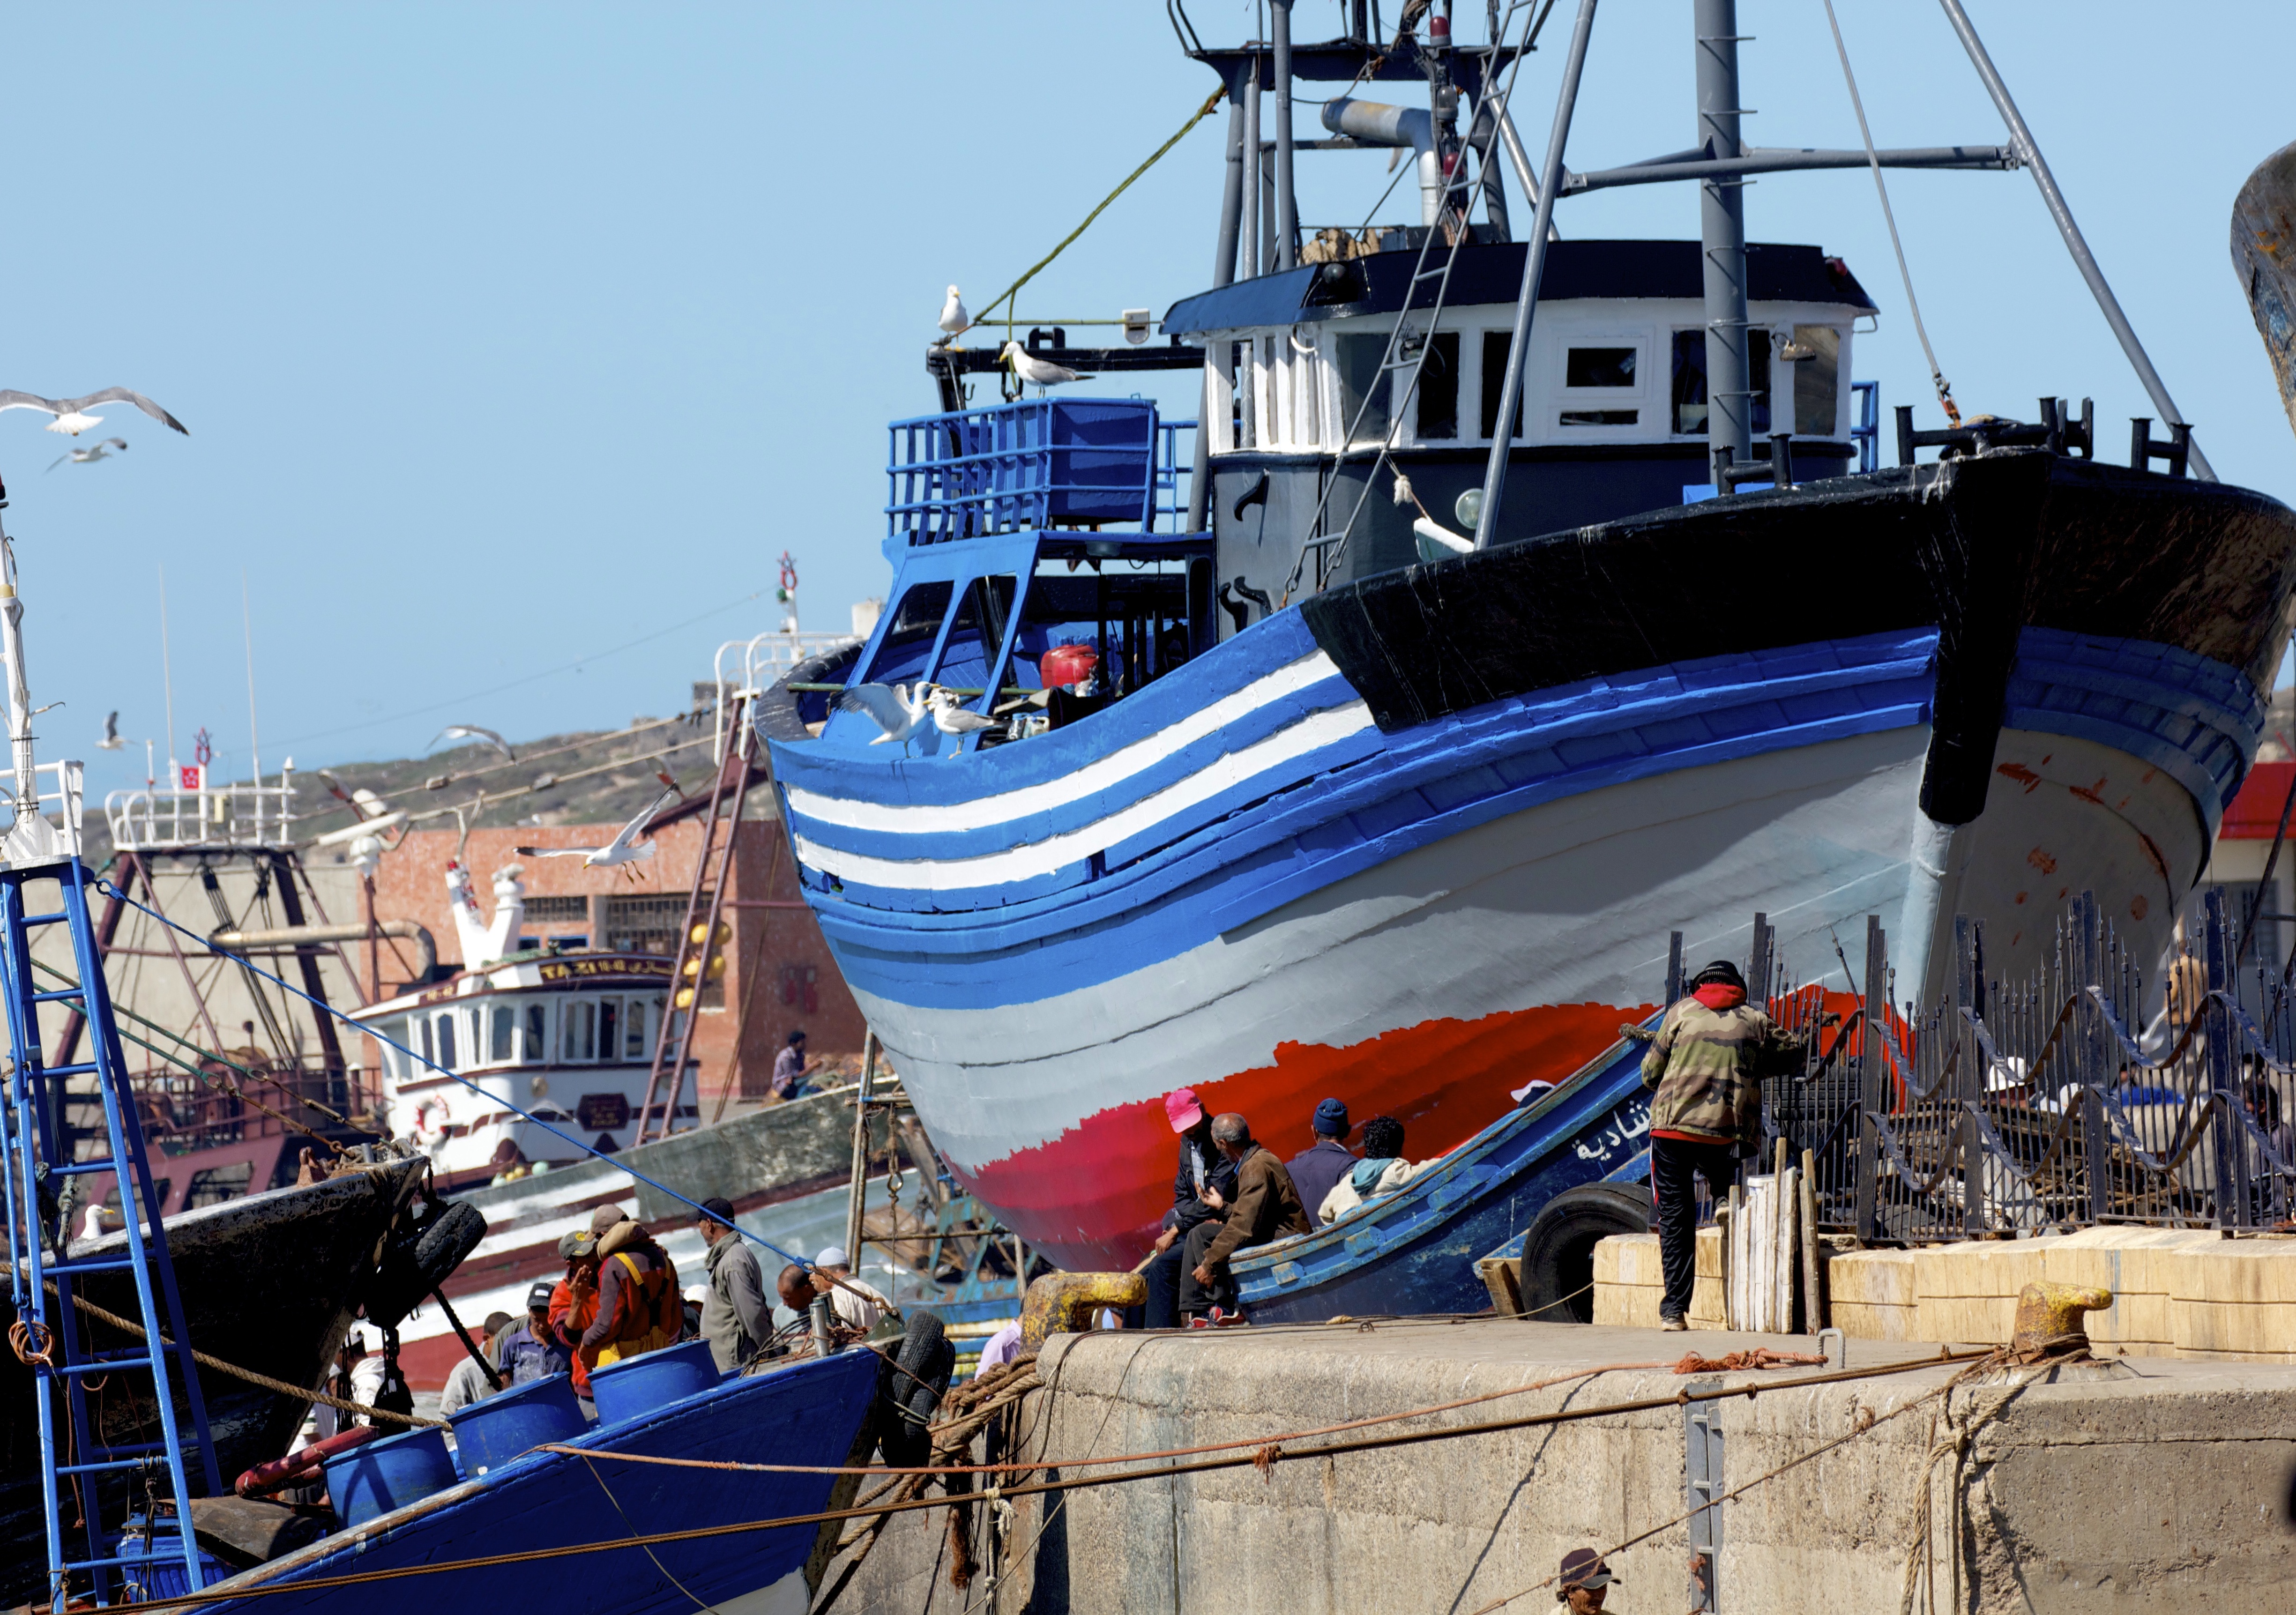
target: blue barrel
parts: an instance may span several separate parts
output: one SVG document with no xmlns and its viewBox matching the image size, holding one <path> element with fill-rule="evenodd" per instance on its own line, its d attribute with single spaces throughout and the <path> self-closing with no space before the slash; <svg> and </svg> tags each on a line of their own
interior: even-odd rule
<svg viewBox="0 0 2296 1615">
<path fill-rule="evenodd" d="M 626 1359 L 591 1372 L 589 1381 L 602 1426 L 636 1417 L 717 1385 L 721 1380 L 707 1340 L 695 1340 Z"/>
<path fill-rule="evenodd" d="M 572 1440 L 588 1429 L 569 1375 L 562 1373 L 506 1390 L 462 1408 L 448 1416 L 456 1439 L 459 1466 L 466 1479 L 482 1476 L 541 1444 Z"/>
<path fill-rule="evenodd" d="M 370 1441 L 328 1460 L 324 1466 L 329 1496 L 339 1517 L 354 1527 L 455 1484 L 457 1474 L 440 1428 L 426 1427 Z"/>
</svg>

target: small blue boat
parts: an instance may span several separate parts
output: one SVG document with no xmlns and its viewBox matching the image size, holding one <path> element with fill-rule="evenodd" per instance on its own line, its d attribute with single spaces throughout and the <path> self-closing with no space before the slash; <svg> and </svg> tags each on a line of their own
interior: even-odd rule
<svg viewBox="0 0 2296 1615">
<path fill-rule="evenodd" d="M 1316 1232 L 1240 1254 L 1232 1264 L 1244 1312 L 1255 1323 L 1316 1322 L 1341 1315 L 1372 1316 L 1477 1312 L 1490 1305 L 1475 1259 L 1520 1245 L 1529 1224 L 1556 1195 L 1587 1183 L 1638 1180 L 1647 1174 L 1648 1103 L 1639 1072 L 1645 1045 L 1623 1037 L 1532 1105 L 1508 1113 L 1395 1193 L 1374 1199 Z M 1644 1022 L 1654 1030 L 1663 1012 Z"/>
<path fill-rule="evenodd" d="M 205 1609 L 395 1615 L 446 1599 L 456 1609 L 511 1610 L 540 1599 L 549 1604 L 633 1615 L 736 1603 L 748 1615 L 804 1611 L 810 1595 L 802 1575 L 818 1529 L 810 1525 L 744 1530 L 649 1546 L 609 1548 L 538 1561 L 517 1557 L 552 1549 L 813 1513 L 828 1508 L 834 1475 L 712 1471 L 610 1461 L 616 1453 L 713 1462 L 833 1466 L 844 1463 L 876 1398 L 880 1357 L 866 1350 L 721 1379 L 701 1391 L 593 1429 L 563 1444 L 599 1456 L 534 1451 L 366 1518 L 338 1533 L 208 1587 L 209 1594 L 246 1591 L 252 1596 L 206 1605 Z M 425 1461 L 412 1450 L 435 1430 L 352 1448 L 353 1455 L 408 1442 L 408 1459 L 378 1467 L 390 1475 L 421 1477 Z M 413 1576 L 389 1573 L 507 1555 L 511 1561 Z M 643 1357 L 605 1373 L 630 1376 L 652 1361 Z M 348 1576 L 375 1578 L 332 1586 Z"/>
</svg>

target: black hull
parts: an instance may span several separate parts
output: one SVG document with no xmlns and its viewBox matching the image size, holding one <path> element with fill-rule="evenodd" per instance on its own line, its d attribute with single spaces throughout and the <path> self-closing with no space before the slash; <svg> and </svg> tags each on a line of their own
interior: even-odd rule
<svg viewBox="0 0 2296 1615">
<path fill-rule="evenodd" d="M 316 1387 L 350 1325 L 383 1237 L 404 1210 L 402 1192 L 423 1163 L 412 1161 L 311 1185 L 242 1197 L 170 1217 L 164 1223 L 192 1344 L 223 1360 L 292 1383 Z M 0 1575 L 0 1608 L 44 1596 L 45 1549 L 31 1373 L 11 1353 L 0 1353 L 0 1535 L 12 1545 Z M 304 1404 L 204 1368 L 200 1380 L 224 1485 L 245 1468 L 283 1453 L 304 1414 Z M 115 1442 L 156 1439 L 158 1422 L 147 1392 L 137 1406 L 125 1394 L 131 1376 L 113 1376 L 114 1392 L 100 1399 L 107 1438 Z M 124 1273 L 94 1275 L 81 1286 L 87 1299 L 121 1316 L 135 1317 L 137 1309 L 130 1276 Z M 101 1325 L 84 1340 L 106 1349 L 129 1342 Z M 75 1255 L 121 1244 L 122 1235 L 75 1247 Z M 176 1412 L 188 1436 L 188 1410 L 179 1391 Z"/>
<path fill-rule="evenodd" d="M 2267 693 L 2288 636 L 2284 611 L 2296 578 L 2296 511 L 2251 490 L 2062 457 L 2044 450 L 2015 450 L 1652 512 L 1333 587 L 1302 603 L 1311 631 L 1389 733 L 1498 700 L 1637 668 L 1931 624 L 1940 628 L 1934 723 L 1922 806 L 1939 824 L 1967 824 L 1982 812 L 2020 630 L 2029 626 L 2168 644 L 2234 668 Z"/>
</svg>

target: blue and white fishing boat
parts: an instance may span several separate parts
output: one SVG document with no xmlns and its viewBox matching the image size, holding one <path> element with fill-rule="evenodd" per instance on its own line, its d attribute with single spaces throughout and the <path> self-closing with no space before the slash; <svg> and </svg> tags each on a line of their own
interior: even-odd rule
<svg viewBox="0 0 2296 1615">
<path fill-rule="evenodd" d="M 1959 912 L 2016 968 L 2042 943 L 2020 917 L 2090 889 L 2140 951 L 2161 946 L 2255 751 L 2296 570 L 2296 512 L 2217 480 L 2130 336 L 2126 343 L 2171 428 L 2136 424 L 2128 465 L 2106 463 L 2092 410 L 2046 397 L 2029 422 L 1978 416 L 1925 431 L 1897 410 L 1897 465 L 1882 467 L 1875 393 L 1852 379 L 1857 325 L 1876 304 L 1848 266 L 1816 246 L 1748 244 L 1739 183 L 1747 174 L 1824 167 L 2030 168 L 2070 218 L 1988 63 L 2013 144 L 1834 153 L 1742 146 L 1731 0 L 1699 0 L 1700 146 L 1652 163 L 1576 173 L 1561 158 L 1594 6 L 1579 6 L 1546 167 L 1534 175 L 1505 109 L 1521 38 L 1471 48 L 1427 29 L 1300 45 L 1284 36 L 1226 49 L 1183 41 L 1227 86 L 1231 152 L 1211 286 L 1164 313 L 1165 342 L 1088 351 L 1034 333 L 1036 355 L 1084 372 L 1165 365 L 1201 371 L 1201 427 L 1163 420 L 1151 402 L 1076 394 L 973 407 L 962 390 L 988 349 L 934 348 L 942 411 L 894 425 L 886 538 L 891 605 L 865 644 L 807 664 L 758 704 L 805 895 L 938 1146 L 1007 1223 L 1067 1266 L 1129 1267 L 1168 1205 L 1173 1149 L 1160 1096 L 1183 1085 L 1283 1140 L 1330 1094 L 1440 1150 L 1483 1135 L 1529 1078 L 1565 1079 L 1651 1010 L 1654 939 L 1680 930 L 1693 958 L 1746 953 L 1746 914 L 1767 910 L 1789 955 L 1823 956 L 1829 928 L 1878 913 L 1912 997 Z M 1295 79 L 1355 86 L 1323 114 L 1337 145 L 1410 149 L 1423 186 L 1417 222 L 1357 235 L 1300 226 L 1291 201 Z M 1550 240 L 1557 196 L 1663 179 L 1702 188 L 1698 242 Z M 1274 170 L 1247 184 L 1266 116 L 1273 120 Z M 1370 103 L 1382 85 L 1416 92 L 1423 107 Z M 1509 225 L 1508 177 L 1536 207 Z"/>
</svg>

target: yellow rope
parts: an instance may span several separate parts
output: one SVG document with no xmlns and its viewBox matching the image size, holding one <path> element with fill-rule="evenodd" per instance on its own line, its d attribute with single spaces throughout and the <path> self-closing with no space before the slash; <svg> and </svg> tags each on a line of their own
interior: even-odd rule
<svg viewBox="0 0 2296 1615">
<path fill-rule="evenodd" d="M 972 323 L 974 327 L 985 323 L 991 310 L 1013 299 L 1021 288 L 1070 246 L 1113 201 L 1216 109 L 1226 93 L 1225 86 L 1214 92 L 1179 129 L 1087 214 L 1081 223 L 994 300 L 984 307 Z M 1013 324 L 1012 311 L 1008 308 L 1004 321 L 1009 340 Z"/>
</svg>

